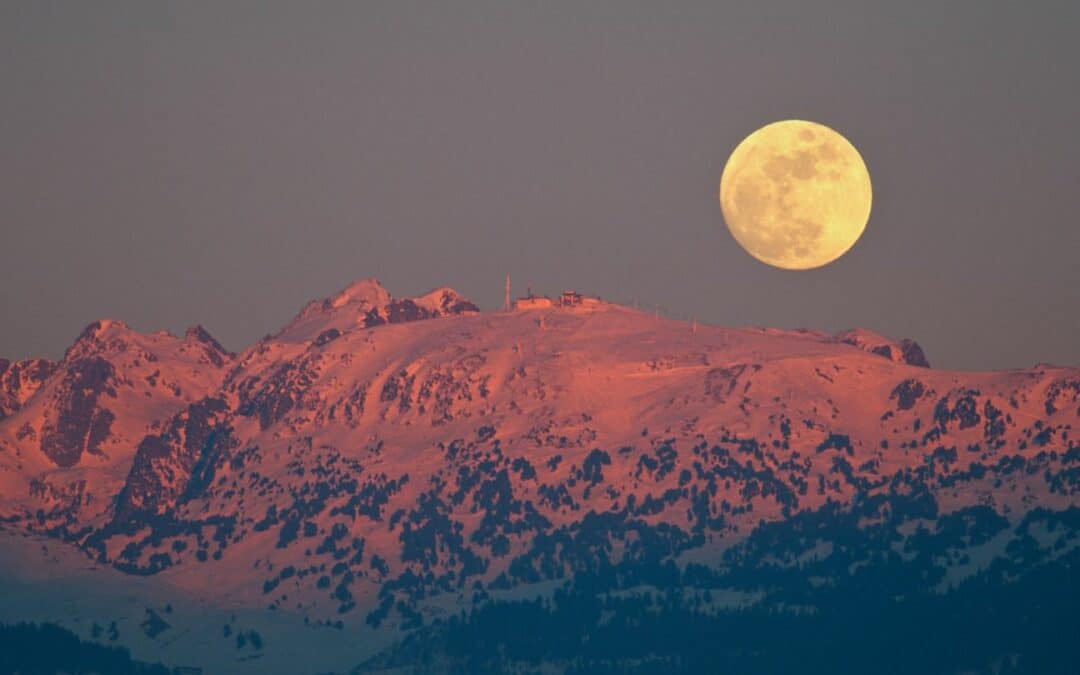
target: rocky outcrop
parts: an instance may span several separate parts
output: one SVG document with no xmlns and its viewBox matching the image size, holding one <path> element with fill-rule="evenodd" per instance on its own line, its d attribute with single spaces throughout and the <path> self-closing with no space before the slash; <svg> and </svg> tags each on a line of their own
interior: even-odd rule
<svg viewBox="0 0 1080 675">
<path fill-rule="evenodd" d="M 116 370 L 110 362 L 100 357 L 82 357 L 65 363 L 59 375 L 60 381 L 52 393 L 55 406 L 56 418 L 43 424 L 40 447 L 43 453 L 59 466 L 68 467 L 75 465 L 85 453 L 102 454 L 101 445 L 108 437 L 115 415 L 102 404 L 104 397 L 116 398 Z"/>
<path fill-rule="evenodd" d="M 117 497 L 114 523 L 138 529 L 141 520 L 158 517 L 174 509 L 182 499 L 200 494 L 212 481 L 215 469 L 231 445 L 228 406 L 221 398 L 207 398 L 192 405 L 171 419 L 163 433 L 147 436 L 140 443 L 123 489 Z"/>
<path fill-rule="evenodd" d="M 850 329 L 836 334 L 835 339 L 841 343 L 848 344 L 873 354 L 883 357 L 892 361 L 925 368 L 931 367 L 920 345 L 914 341 L 906 338 L 896 341 L 864 329 Z"/>
<path fill-rule="evenodd" d="M 338 335 L 347 331 L 478 312 L 478 307 L 452 289 L 443 287 L 413 298 L 394 298 L 374 277 L 355 282 L 338 293 L 325 299 L 308 303 L 292 321 L 271 338 L 275 340 L 290 342 L 314 341 L 325 344 L 335 330 Z"/>
<path fill-rule="evenodd" d="M 45 359 L 34 358 L 16 362 L 0 359 L 0 420 L 10 416 L 20 409 L 25 402 L 33 395 L 56 369 L 56 363 Z"/>
<path fill-rule="evenodd" d="M 186 331 L 184 341 L 190 343 L 200 345 L 207 361 L 216 368 L 221 368 L 230 360 L 235 357 L 235 354 L 227 350 L 201 325 L 194 325 Z"/>
</svg>

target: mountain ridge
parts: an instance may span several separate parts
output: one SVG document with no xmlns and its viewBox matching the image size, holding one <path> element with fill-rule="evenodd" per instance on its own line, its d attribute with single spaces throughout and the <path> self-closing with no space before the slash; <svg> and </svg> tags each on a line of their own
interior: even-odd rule
<svg viewBox="0 0 1080 675">
<path fill-rule="evenodd" d="M 321 301 L 308 303 L 284 329 L 233 355 L 196 326 L 180 338 L 162 333 L 142 335 L 118 322 L 94 322 L 54 366 L 40 365 L 37 389 L 0 424 L 0 519 L 6 529 L 68 541 L 96 561 L 129 574 L 150 575 L 189 593 L 354 625 L 416 627 L 454 603 L 467 606 L 499 593 L 562 581 L 612 566 L 725 560 L 726 551 L 752 544 L 756 533 L 838 510 L 890 522 L 895 511 L 929 521 L 983 505 L 1018 528 L 1035 509 L 1075 509 L 1080 451 L 1070 432 L 1080 414 L 1080 370 L 1048 367 L 979 373 L 931 370 L 920 348 L 863 330 L 826 333 L 686 324 L 610 303 L 486 313 L 448 287 L 414 298 L 395 299 L 374 280 L 363 280 Z M 958 568 L 961 580 L 984 569 L 973 563 Z"/>
</svg>

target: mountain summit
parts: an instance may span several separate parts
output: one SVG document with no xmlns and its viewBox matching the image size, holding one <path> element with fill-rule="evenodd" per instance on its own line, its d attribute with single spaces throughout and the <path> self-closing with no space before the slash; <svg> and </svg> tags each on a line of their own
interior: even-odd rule
<svg viewBox="0 0 1080 675">
<path fill-rule="evenodd" d="M 274 335 L 273 339 L 288 342 L 303 342 L 315 339 L 332 339 L 343 332 L 389 323 L 397 323 L 479 311 L 477 307 L 450 288 L 440 288 L 415 298 L 395 299 L 375 278 L 367 278 L 353 283 L 333 296 L 308 303 L 292 321 Z"/>
</svg>

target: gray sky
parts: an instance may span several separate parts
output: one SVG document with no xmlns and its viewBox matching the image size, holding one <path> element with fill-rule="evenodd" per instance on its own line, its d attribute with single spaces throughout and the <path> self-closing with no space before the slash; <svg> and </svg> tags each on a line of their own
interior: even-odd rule
<svg viewBox="0 0 1080 675">
<path fill-rule="evenodd" d="M 122 319 L 143 331 L 202 323 L 230 348 L 238 349 L 282 325 L 309 299 L 329 294 L 357 277 L 376 276 L 397 296 L 449 284 L 489 309 L 500 305 L 507 271 L 517 287 L 555 293 L 565 286 L 717 324 L 839 329 L 856 325 L 920 341 L 936 366 L 970 369 L 1080 363 L 1080 87 L 1076 86 L 1080 25 L 1075 2 L 746 2 L 536 2 L 386 3 L 46 2 L 0 3 L 0 357 L 59 356 L 86 323 L 103 316 Z M 789 117 L 815 120 L 839 130 L 861 151 L 874 181 L 874 207 L 865 236 L 844 258 L 821 270 L 791 273 L 766 267 L 741 250 L 724 227 L 715 191 L 727 155 L 744 136 L 766 123 Z"/>
</svg>

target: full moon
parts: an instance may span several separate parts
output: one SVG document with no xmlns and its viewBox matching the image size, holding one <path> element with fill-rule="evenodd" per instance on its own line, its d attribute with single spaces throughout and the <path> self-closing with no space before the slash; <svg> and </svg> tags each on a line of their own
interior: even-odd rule
<svg viewBox="0 0 1080 675">
<path fill-rule="evenodd" d="M 859 153 L 847 139 L 829 127 L 809 121 L 789 120 L 770 124 L 755 131 L 737 146 L 726 163 L 720 182 L 719 198 L 724 219 L 737 242 L 754 257 L 767 264 L 788 270 L 805 270 L 823 266 L 839 258 L 853 246 L 865 229 L 871 209 L 872 193 L 869 173 Z"/>
</svg>

